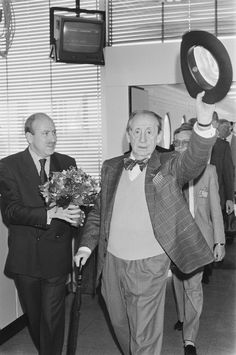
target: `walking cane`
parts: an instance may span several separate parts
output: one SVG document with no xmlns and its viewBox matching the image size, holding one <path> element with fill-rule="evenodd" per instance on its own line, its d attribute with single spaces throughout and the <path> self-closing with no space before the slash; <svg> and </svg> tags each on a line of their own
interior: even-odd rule
<svg viewBox="0 0 236 355">
<path fill-rule="evenodd" d="M 76 354 L 77 342 L 78 335 L 79 321 L 80 316 L 81 300 L 81 295 L 82 273 L 82 268 L 81 259 L 80 262 L 79 267 L 76 267 L 75 273 L 76 279 L 76 289 L 73 302 L 71 309 L 69 327 L 68 335 L 67 350 L 67 355 L 74 355 Z"/>
</svg>

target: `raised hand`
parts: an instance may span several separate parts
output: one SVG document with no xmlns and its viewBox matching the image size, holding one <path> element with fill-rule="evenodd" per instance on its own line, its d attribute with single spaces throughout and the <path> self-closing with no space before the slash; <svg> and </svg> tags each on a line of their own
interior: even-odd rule
<svg viewBox="0 0 236 355">
<path fill-rule="evenodd" d="M 196 98 L 196 111 L 198 123 L 202 125 L 210 125 L 210 124 L 212 120 L 213 113 L 215 110 L 215 104 L 208 104 L 203 102 L 202 100 L 205 93 L 205 91 L 203 91 L 198 94 Z"/>
</svg>

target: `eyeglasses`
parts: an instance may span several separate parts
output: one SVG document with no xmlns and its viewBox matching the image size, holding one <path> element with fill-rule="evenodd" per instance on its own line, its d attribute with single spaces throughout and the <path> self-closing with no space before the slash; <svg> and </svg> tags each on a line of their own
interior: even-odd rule
<svg viewBox="0 0 236 355">
<path fill-rule="evenodd" d="M 174 140 L 173 143 L 174 147 L 180 147 L 184 146 L 184 147 L 188 146 L 189 142 L 189 140 Z"/>
</svg>

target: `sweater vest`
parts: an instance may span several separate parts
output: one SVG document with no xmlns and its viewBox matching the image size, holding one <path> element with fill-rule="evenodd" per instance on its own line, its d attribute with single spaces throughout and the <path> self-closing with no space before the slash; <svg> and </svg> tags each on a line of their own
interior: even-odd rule
<svg viewBox="0 0 236 355">
<path fill-rule="evenodd" d="M 116 257 L 127 260 L 137 260 L 155 256 L 164 253 L 164 251 L 156 239 L 153 230 L 149 214 L 144 188 L 145 175 L 146 169 L 135 178 L 135 179 L 131 181 L 128 175 L 128 171 L 124 170 L 122 174 L 118 185 L 114 203 L 111 221 L 108 245 L 108 251 Z"/>
</svg>

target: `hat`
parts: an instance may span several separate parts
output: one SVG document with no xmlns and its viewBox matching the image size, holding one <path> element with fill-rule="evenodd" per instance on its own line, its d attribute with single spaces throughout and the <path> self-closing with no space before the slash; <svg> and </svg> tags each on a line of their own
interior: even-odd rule
<svg viewBox="0 0 236 355">
<path fill-rule="evenodd" d="M 196 30 L 187 32 L 182 37 L 182 39 L 180 52 L 181 68 L 184 81 L 187 90 L 191 97 L 195 98 L 199 92 L 206 91 L 202 101 L 211 104 L 221 101 L 226 96 L 231 86 L 233 74 L 232 71 L 232 65 L 227 50 L 219 39 L 209 32 Z M 194 54 L 194 49 L 198 46 L 202 47 L 209 51 L 215 60 L 218 66 L 219 74 L 218 79 L 215 85 L 209 84 L 207 80 L 202 75 L 197 65 Z"/>
</svg>

